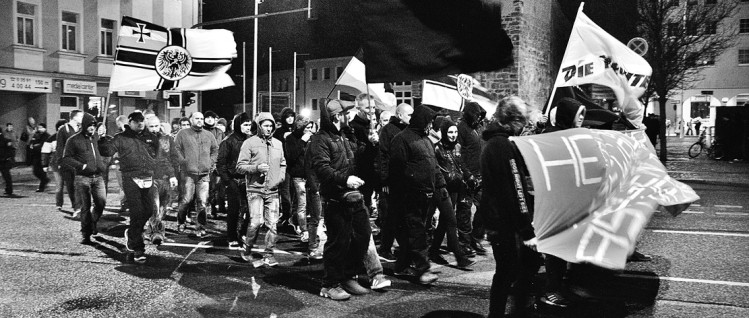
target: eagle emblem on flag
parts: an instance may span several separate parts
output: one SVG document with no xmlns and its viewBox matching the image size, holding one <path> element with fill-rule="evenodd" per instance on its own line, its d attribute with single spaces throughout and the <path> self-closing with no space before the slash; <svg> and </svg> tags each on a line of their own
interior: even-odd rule
<svg viewBox="0 0 749 318">
<path fill-rule="evenodd" d="M 158 53 L 156 60 L 157 61 L 156 70 L 161 77 L 172 81 L 179 80 L 187 76 L 192 67 L 192 59 L 188 51 L 181 47 L 177 46 L 167 46 Z"/>
</svg>

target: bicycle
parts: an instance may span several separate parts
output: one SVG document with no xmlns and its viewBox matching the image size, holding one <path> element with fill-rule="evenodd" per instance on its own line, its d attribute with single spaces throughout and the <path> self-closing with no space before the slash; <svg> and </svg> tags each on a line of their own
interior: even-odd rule
<svg viewBox="0 0 749 318">
<path fill-rule="evenodd" d="M 704 130 L 700 135 L 698 141 L 691 145 L 688 150 L 688 154 L 690 158 L 695 158 L 701 154 L 704 149 L 709 159 L 720 160 L 723 156 L 723 152 L 720 146 L 717 141 L 713 138 L 710 146 L 708 147 L 705 142 L 706 136 Z"/>
</svg>

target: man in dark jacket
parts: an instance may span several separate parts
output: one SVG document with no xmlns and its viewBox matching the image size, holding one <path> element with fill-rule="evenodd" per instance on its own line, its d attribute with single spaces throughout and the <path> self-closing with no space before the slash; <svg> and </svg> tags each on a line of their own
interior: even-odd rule
<svg viewBox="0 0 749 318">
<path fill-rule="evenodd" d="M 390 218 L 389 207 L 390 194 L 389 183 L 389 175 L 390 145 L 393 138 L 404 129 L 406 128 L 410 121 L 413 111 L 413 107 L 407 103 L 402 103 L 397 106 L 395 115 L 391 117 L 388 123 L 381 130 L 379 136 L 379 170 L 382 189 L 379 199 L 379 204 L 378 215 L 381 228 L 381 244 L 378 253 L 383 260 L 393 262 L 395 259 L 391 251 L 395 236 L 394 233 L 398 218 Z"/>
<path fill-rule="evenodd" d="M 290 225 L 292 205 L 292 191 L 291 180 L 287 170 L 287 174 L 285 177 L 283 182 L 279 187 L 281 215 L 281 219 L 279 223 L 286 226 Z M 281 126 L 274 131 L 273 137 L 285 144 L 286 138 L 293 130 L 296 114 L 292 108 L 287 107 L 282 109 L 279 119 Z M 288 227 L 278 229 L 287 231 Z"/>
<path fill-rule="evenodd" d="M 157 189 L 153 185 L 153 181 L 157 164 L 156 157 L 160 146 L 157 137 L 145 129 L 145 118 L 141 112 L 135 111 L 128 116 L 128 124 L 123 132 L 116 134 L 112 140 L 100 140 L 99 146 L 104 156 L 113 156 L 116 152 L 119 156 L 120 168 L 127 205 L 130 211 L 130 223 L 128 228 L 125 232 L 125 247 L 127 252 L 132 255 L 134 261 L 138 263 L 144 263 L 146 259 L 143 235 L 143 228 L 155 211 L 154 211 Z"/>
<path fill-rule="evenodd" d="M 237 249 L 240 247 L 240 233 L 246 233 L 248 224 L 246 221 L 240 227 L 238 223 L 240 219 L 245 219 L 240 216 L 248 213 L 248 205 L 246 191 L 246 181 L 244 175 L 236 171 L 236 164 L 243 142 L 252 135 L 253 120 L 247 113 L 240 113 L 235 116 L 232 122 L 233 126 L 232 133 L 225 138 L 219 145 L 219 151 L 216 165 L 218 174 L 227 191 L 227 238 L 230 248 Z"/>
<path fill-rule="evenodd" d="M 225 192 L 216 171 L 211 172 L 211 179 L 209 185 L 209 191 L 207 208 L 210 216 L 216 218 L 218 212 L 225 213 L 226 211 L 224 194 Z M 216 140 L 217 146 L 225 137 L 225 131 L 216 126 L 219 118 L 215 112 L 209 110 L 205 112 L 204 124 L 203 129 L 212 133 Z"/>
<path fill-rule="evenodd" d="M 148 132 L 154 135 L 158 141 L 159 148 L 156 157 L 157 164 L 154 170 L 154 178 L 153 182 L 156 189 L 154 213 L 150 218 L 147 224 L 144 236 L 154 244 L 159 245 L 162 241 L 166 240 L 165 227 L 163 223 L 163 219 L 166 214 L 167 208 L 171 208 L 173 197 L 172 193 L 177 185 L 177 180 L 175 172 L 175 166 L 178 170 L 178 163 L 173 138 L 168 134 L 163 133 L 160 119 L 156 115 L 151 115 L 146 119 Z"/>
<path fill-rule="evenodd" d="M 481 176 L 480 161 L 480 156 L 482 149 L 482 142 L 480 136 L 483 129 L 483 123 L 486 113 L 477 102 L 467 102 L 463 111 L 463 116 L 461 121 L 458 125 L 458 142 L 461 146 L 461 155 L 467 168 L 476 179 L 479 180 L 479 186 L 472 189 L 468 189 L 457 198 L 456 216 L 459 236 L 462 245 L 467 248 L 472 248 L 478 255 L 485 255 L 486 251 L 481 244 L 484 235 L 484 231 L 478 218 L 473 218 L 473 222 L 471 225 L 471 208 L 474 204 L 478 210 L 482 192 L 480 189 Z M 471 255 L 471 250 L 466 252 Z"/>
<path fill-rule="evenodd" d="M 359 189 L 364 197 L 365 205 L 369 210 L 370 214 L 373 212 L 372 197 L 375 187 L 379 187 L 379 176 L 375 168 L 375 161 L 379 153 L 379 137 L 374 127 L 376 123 L 376 119 L 374 107 L 375 101 L 370 95 L 365 94 L 361 94 L 356 98 L 356 102 L 358 111 L 356 117 L 348 124 L 353 130 L 356 141 L 362 145 L 364 149 L 363 153 L 355 158 L 359 176 L 364 180 L 365 184 Z"/>
<path fill-rule="evenodd" d="M 13 189 L 13 185 L 12 176 L 10 170 L 13 167 L 15 154 L 15 149 L 14 144 L 12 139 L 6 137 L 4 133 L 0 130 L 0 171 L 4 180 L 5 186 L 5 195 L 10 196 L 14 196 Z"/>
<path fill-rule="evenodd" d="M 307 225 L 306 198 L 306 177 L 304 157 L 307 148 L 307 144 L 311 136 L 311 129 L 306 129 L 310 121 L 301 116 L 297 116 L 294 125 L 294 130 L 286 137 L 286 141 L 284 147 L 284 153 L 286 157 L 287 167 L 287 173 L 291 178 L 290 182 L 294 190 L 293 192 L 294 196 L 293 212 L 296 217 L 296 223 L 295 227 L 301 235 L 300 241 L 307 242 L 309 238 L 309 234 Z M 293 222 L 294 217 L 290 218 Z"/>
<path fill-rule="evenodd" d="M 79 129 L 83 116 L 83 112 L 77 109 L 70 112 L 70 121 L 59 129 L 57 133 L 57 140 L 56 151 L 59 156 L 63 155 L 66 143 L 69 137 L 76 133 Z M 73 218 L 77 220 L 80 216 L 80 209 L 81 203 L 76 199 L 74 182 L 75 178 L 75 170 L 66 166 L 61 162 L 59 169 L 63 182 L 65 185 L 73 210 Z"/>
<path fill-rule="evenodd" d="M 33 168 L 33 174 L 41 181 L 36 192 L 44 192 L 49 181 L 49 178 L 46 171 L 44 171 L 42 157 L 42 146 L 50 136 L 48 132 L 47 134 L 46 124 L 40 122 L 36 127 L 36 132 L 34 132 L 29 141 L 27 156 L 27 161 L 30 162 Z"/>
<path fill-rule="evenodd" d="M 336 300 L 344 300 L 350 298 L 350 293 L 363 294 L 369 292 L 359 284 L 352 278 L 364 267 L 363 260 L 368 248 L 371 231 L 367 211 L 364 205 L 362 196 L 358 190 L 365 182 L 356 175 L 356 144 L 342 132 L 348 120 L 353 120 L 355 113 L 352 106 L 344 106 L 339 100 L 332 100 L 321 113 L 321 129 L 319 133 L 312 136 L 309 146 L 311 165 L 320 183 L 320 191 L 325 205 L 325 222 L 328 236 L 323 255 L 325 271 L 320 295 Z"/>
<path fill-rule="evenodd" d="M 435 112 L 425 106 L 416 106 L 408 127 L 393 138 L 390 147 L 390 156 L 389 175 L 393 204 L 390 212 L 399 218 L 400 223 L 396 235 L 400 244 L 401 252 L 398 256 L 394 270 L 397 275 L 417 276 L 420 284 L 431 284 L 439 278 L 429 271 L 430 265 L 427 253 L 426 219 L 428 207 L 434 195 L 449 196 L 444 186 L 444 178 L 440 172 L 431 141 L 427 138 Z M 442 191 L 435 193 L 436 189 L 441 187 Z M 415 267 L 409 267 L 413 261 Z"/>
<path fill-rule="evenodd" d="M 96 133 L 96 119 L 90 114 L 84 113 L 80 131 L 68 139 L 62 157 L 62 164 L 75 170 L 75 189 L 77 197 L 81 204 L 81 229 L 82 239 L 81 244 L 91 244 L 90 236 L 97 234 L 97 223 L 106 205 L 106 190 L 103 175 L 106 167 L 98 148 L 99 137 Z M 92 198 L 94 206 L 92 212 L 91 205 Z"/>
</svg>

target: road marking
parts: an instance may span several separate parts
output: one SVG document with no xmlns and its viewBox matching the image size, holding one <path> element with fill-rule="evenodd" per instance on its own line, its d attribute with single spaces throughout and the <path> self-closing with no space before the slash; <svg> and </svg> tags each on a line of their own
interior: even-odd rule
<svg viewBox="0 0 749 318">
<path fill-rule="evenodd" d="M 45 253 L 45 251 L 17 251 L 0 248 L 0 255 L 7 256 L 25 257 L 32 258 L 38 258 L 52 260 L 82 261 L 84 262 L 104 264 L 117 265 L 121 265 L 122 263 L 107 257 L 100 257 L 84 255 L 85 254 L 77 255 L 56 254 L 50 253 Z"/>
<path fill-rule="evenodd" d="M 624 277 L 635 278 L 655 280 L 662 280 L 684 282 L 688 282 L 710 284 L 732 286 L 749 287 L 749 283 L 743 282 L 722 281 L 714 280 L 695 279 L 687 278 L 674 277 L 656 276 L 658 277 L 644 275 L 632 274 L 621 274 L 617 276 Z"/>
<path fill-rule="evenodd" d="M 722 215 L 737 216 L 749 216 L 749 213 L 745 212 L 717 212 L 714 214 L 718 215 Z"/>
<path fill-rule="evenodd" d="M 656 233 L 677 234 L 683 234 L 702 235 L 725 236 L 748 237 L 749 237 L 749 233 L 741 233 L 721 232 L 717 232 L 695 231 L 689 231 L 669 230 L 651 230 Z"/>
<path fill-rule="evenodd" d="M 738 209 L 742 209 L 743 207 L 744 206 L 730 205 L 717 205 L 717 204 L 713 207 L 720 208 Z"/>
<path fill-rule="evenodd" d="M 704 214 L 704 212 L 700 211 L 694 211 L 686 210 L 681 213 L 690 214 Z"/>
<path fill-rule="evenodd" d="M 160 246 L 170 246 L 181 247 L 196 248 L 213 249 L 232 250 L 236 250 L 240 251 L 244 249 L 234 249 L 227 246 L 214 246 L 208 242 L 196 244 L 179 243 L 167 242 L 163 242 Z M 306 256 L 307 254 L 302 252 L 294 251 L 287 251 L 276 249 L 274 249 L 273 253 L 276 254 L 295 255 Z M 259 248 L 253 248 L 251 251 L 261 253 L 265 252 L 265 249 Z"/>
</svg>

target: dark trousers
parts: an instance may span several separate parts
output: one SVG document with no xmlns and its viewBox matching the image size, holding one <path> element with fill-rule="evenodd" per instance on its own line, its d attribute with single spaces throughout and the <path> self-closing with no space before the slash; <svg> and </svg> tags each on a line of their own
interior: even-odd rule
<svg viewBox="0 0 749 318">
<path fill-rule="evenodd" d="M 47 184 L 50 180 L 46 172 L 44 171 L 41 156 L 41 154 L 35 154 L 31 155 L 31 159 L 32 171 L 35 177 L 40 180 L 39 189 L 43 189 Z"/>
<path fill-rule="evenodd" d="M 79 199 L 81 203 L 81 231 L 82 235 L 87 236 L 97 232 L 97 223 L 102 214 L 106 204 L 106 194 L 104 180 L 101 175 L 93 176 L 87 176 L 77 175 L 75 178 L 75 185 L 76 195 Z M 92 208 L 93 201 L 93 210 Z"/>
<path fill-rule="evenodd" d="M 292 216 L 291 212 L 292 208 L 292 204 L 290 174 L 286 173 L 285 178 L 279 186 L 279 190 L 278 191 L 280 199 L 280 204 L 281 220 L 289 220 Z"/>
<path fill-rule="evenodd" d="M 380 198 L 380 206 L 379 213 L 381 233 L 381 240 L 380 249 L 383 251 L 391 251 L 395 239 L 395 235 L 399 220 L 397 213 L 394 213 L 395 208 L 393 204 L 394 195 L 382 192 Z"/>
<path fill-rule="evenodd" d="M 155 200 L 157 193 L 157 189 L 155 185 L 148 188 L 141 188 L 133 181 L 132 176 L 128 176 L 127 174 L 123 174 L 123 189 L 127 199 L 126 204 L 130 211 L 130 222 L 127 235 L 128 243 L 127 248 L 134 251 L 145 251 L 145 245 L 143 239 L 143 228 L 155 211 L 152 211 L 156 205 Z"/>
<path fill-rule="evenodd" d="M 62 177 L 62 180 L 68 193 L 69 198 L 72 206 L 74 210 L 79 210 L 81 206 L 80 200 L 77 198 L 75 190 L 75 176 L 76 174 L 74 170 L 67 168 L 60 169 L 60 173 Z"/>
<path fill-rule="evenodd" d="M 364 267 L 363 259 L 367 252 L 371 231 L 367 211 L 362 200 L 355 203 L 343 203 L 333 200 L 326 200 L 324 207 L 328 239 L 325 244 L 323 253 L 324 267 L 323 287 L 334 287 L 362 271 Z"/>
<path fill-rule="evenodd" d="M 555 256 L 549 254 L 545 254 L 545 266 L 547 278 L 546 285 L 546 292 L 562 292 L 562 283 L 564 276 L 567 271 L 567 262 L 562 259 Z"/>
<path fill-rule="evenodd" d="M 413 263 L 416 270 L 419 275 L 429 270 L 430 266 L 427 253 L 428 251 L 426 229 L 426 216 L 429 205 L 433 198 L 433 193 L 413 192 L 407 193 L 398 193 L 396 201 L 395 210 L 390 212 L 397 213 L 399 223 L 396 232 L 396 237 L 400 245 L 400 252 L 398 255 L 395 266 L 396 271 L 402 270 L 408 267 Z"/>
<path fill-rule="evenodd" d="M 471 210 L 472 206 L 475 205 L 477 211 L 479 208 L 479 203 L 481 199 L 481 191 L 474 192 L 464 187 L 458 193 L 457 200 L 456 215 L 458 234 L 461 246 L 469 247 L 471 242 L 480 241 L 484 235 L 484 229 L 482 223 L 479 218 L 472 217 L 473 214 Z"/>
<path fill-rule="evenodd" d="M 540 265 L 538 254 L 534 251 L 523 245 L 521 239 L 512 234 L 505 235 L 501 238 L 496 240 L 492 240 L 492 247 L 496 265 L 495 272 L 490 290 L 490 304 L 488 317 L 503 317 L 510 290 L 512 289 L 514 296 L 514 312 L 518 313 L 524 311 L 528 298 L 531 280 L 537 271 Z"/>
<path fill-rule="evenodd" d="M 319 191 L 319 186 L 314 179 L 310 178 L 305 184 L 306 188 L 307 212 L 309 216 L 307 219 L 307 223 L 309 236 L 309 241 L 308 250 L 313 251 L 318 249 L 319 245 L 318 229 L 320 221 L 323 217 L 322 203 Z"/>
<path fill-rule="evenodd" d="M 438 225 L 433 234 L 433 238 L 431 242 L 430 253 L 436 253 L 438 252 L 444 238 L 447 234 L 448 249 L 453 252 L 458 262 L 467 260 L 464 251 L 459 244 L 457 235 L 456 218 L 452 202 L 457 196 L 456 194 L 445 196 L 435 195 L 431 201 L 428 215 L 432 216 L 436 208 L 440 210 Z"/>
<path fill-rule="evenodd" d="M 4 180 L 5 186 L 5 193 L 8 194 L 13 194 L 13 184 L 12 177 L 10 169 L 10 167 L 6 167 L 4 164 L 0 164 L 0 173 L 1 173 Z"/>
<path fill-rule="evenodd" d="M 248 204 L 246 192 L 246 183 L 244 179 L 230 179 L 225 183 L 227 203 L 227 238 L 229 242 L 234 241 L 238 241 L 241 236 L 240 233 L 246 233 L 248 227 L 249 217 L 242 217 L 249 213 L 248 208 Z M 241 227 L 239 224 L 241 219 L 242 221 Z"/>
</svg>

